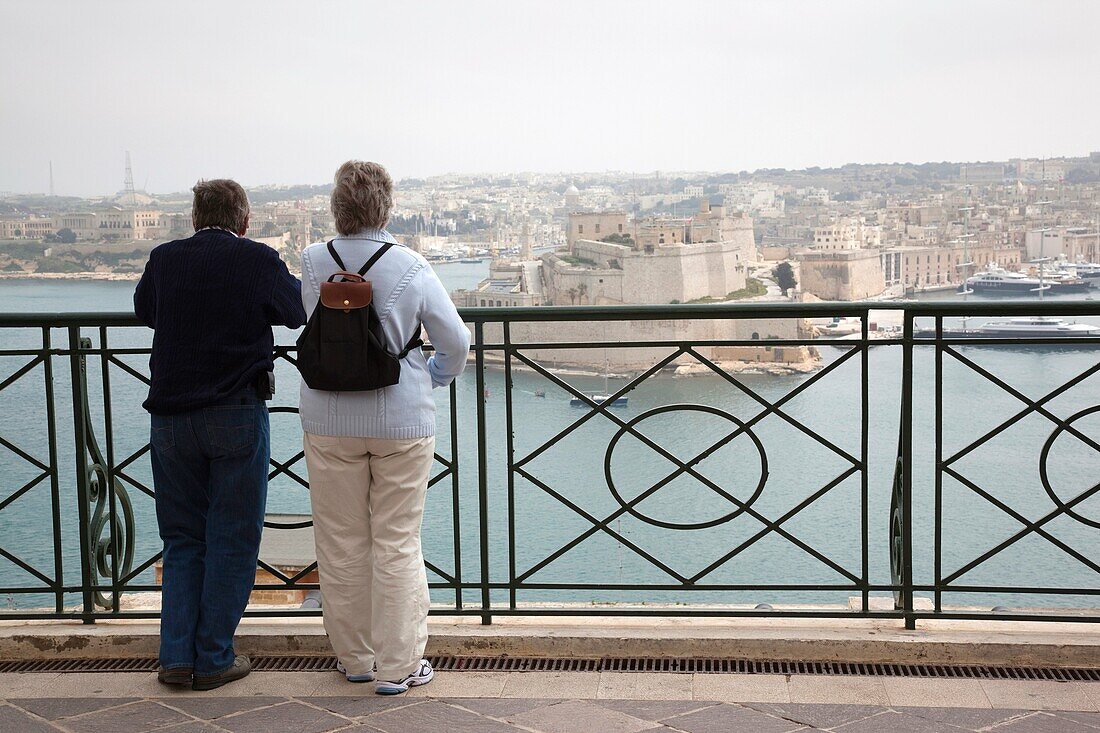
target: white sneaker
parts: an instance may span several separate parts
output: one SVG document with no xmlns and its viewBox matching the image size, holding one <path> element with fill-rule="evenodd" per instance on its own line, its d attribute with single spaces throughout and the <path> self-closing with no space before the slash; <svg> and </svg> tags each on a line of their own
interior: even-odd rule
<svg viewBox="0 0 1100 733">
<path fill-rule="evenodd" d="M 349 674 L 342 662 L 338 660 L 336 667 L 339 672 L 345 675 L 346 679 L 350 682 L 357 683 L 362 683 L 374 681 L 375 677 L 373 673 L 359 674 Z"/>
<path fill-rule="evenodd" d="M 378 681 L 376 685 L 376 693 L 382 695 L 394 695 L 404 693 L 411 687 L 426 685 L 434 678 L 434 671 L 428 660 L 422 659 L 417 670 L 398 681 Z"/>
</svg>

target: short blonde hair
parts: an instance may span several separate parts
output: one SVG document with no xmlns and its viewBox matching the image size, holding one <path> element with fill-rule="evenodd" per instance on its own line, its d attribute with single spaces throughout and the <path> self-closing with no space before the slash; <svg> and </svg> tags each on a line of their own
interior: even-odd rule
<svg viewBox="0 0 1100 733">
<path fill-rule="evenodd" d="M 337 232 L 342 235 L 351 235 L 368 228 L 382 228 L 388 223 L 393 204 L 393 182 L 385 168 L 378 163 L 355 160 L 349 160 L 336 171 L 331 199 L 331 207 Z"/>
</svg>

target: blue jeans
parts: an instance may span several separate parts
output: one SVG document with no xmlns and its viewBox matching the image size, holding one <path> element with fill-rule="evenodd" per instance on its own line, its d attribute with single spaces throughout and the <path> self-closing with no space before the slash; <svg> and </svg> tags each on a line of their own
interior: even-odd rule
<svg viewBox="0 0 1100 733">
<path fill-rule="evenodd" d="M 160 661 L 165 669 L 192 667 L 196 675 L 212 675 L 228 669 L 234 661 L 233 636 L 254 585 L 266 502 L 270 439 L 268 410 L 264 402 L 249 393 L 191 412 L 168 415 L 151 415 L 151 453 L 158 525 L 163 544 L 163 568 Z"/>
</svg>

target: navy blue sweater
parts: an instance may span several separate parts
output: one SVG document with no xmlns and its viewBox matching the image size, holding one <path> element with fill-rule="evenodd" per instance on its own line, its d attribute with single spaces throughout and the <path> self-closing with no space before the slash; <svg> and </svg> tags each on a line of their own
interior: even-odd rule
<svg viewBox="0 0 1100 733">
<path fill-rule="evenodd" d="M 144 407 L 154 414 L 178 413 L 208 406 L 255 385 L 258 375 L 273 368 L 273 324 L 298 329 L 305 321 L 298 279 L 292 276 L 276 252 L 268 246 L 218 230 L 202 230 L 190 238 L 166 243 L 154 248 L 134 294 L 135 311 L 140 320 L 155 330 L 150 361 L 151 385 Z"/>
</svg>

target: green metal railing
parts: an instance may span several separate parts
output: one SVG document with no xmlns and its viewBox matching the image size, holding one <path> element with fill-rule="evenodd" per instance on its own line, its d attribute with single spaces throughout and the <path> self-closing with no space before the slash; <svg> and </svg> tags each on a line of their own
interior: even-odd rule
<svg viewBox="0 0 1100 733">
<path fill-rule="evenodd" d="M 745 304 L 595 307 L 473 308 L 461 310 L 473 333 L 473 370 L 460 379 L 474 381 L 474 456 L 463 450 L 465 484 L 459 478 L 459 392 L 450 387 L 446 420 L 450 439 L 429 486 L 449 487 L 453 555 L 446 571 L 428 556 L 433 589 L 454 596 L 432 612 L 477 616 L 487 623 L 496 615 L 536 615 L 881 617 L 903 619 L 910 628 L 921 618 L 976 618 L 1098 621 L 1091 609 L 1019 609 L 1007 612 L 946 605 L 943 594 L 1069 596 L 1093 599 L 1100 595 L 1100 522 L 1082 510 L 1100 483 L 1066 499 L 1052 488 L 1047 465 L 1052 444 L 1063 433 L 1100 452 L 1100 444 L 1078 426 L 1099 404 L 1063 418 L 1050 404 L 1100 371 L 1100 337 L 1075 338 L 1073 348 L 1091 353 L 1089 367 L 1067 379 L 1053 370 L 1044 376 L 1051 389 L 1039 399 L 1028 396 L 972 358 L 972 349 L 1063 348 L 1067 341 L 1054 338 L 957 339 L 944 325 L 946 319 L 989 316 L 1100 317 L 1100 304 L 1092 301 L 1039 302 Z M 133 491 L 151 498 L 154 490 L 136 477 L 134 468 L 148 459 L 148 445 L 118 456 L 111 374 L 121 372 L 147 384 L 148 376 L 125 358 L 149 354 L 148 345 L 115 346 L 114 334 L 143 328 L 132 314 L 60 313 L 56 314 L 0 314 L 0 334 L 20 334 L 21 345 L 1 344 L 0 361 L 17 365 L 0 384 L 0 394 L 41 372 L 41 407 L 26 405 L 45 426 L 45 443 L 36 454 L 9 434 L 15 413 L 0 415 L 0 445 L 33 468 L 32 478 L 0 493 L 0 556 L 36 581 L 0 587 L 7 598 L 52 596 L 52 609 L 14 603 L 0 618 L 102 618 L 155 616 L 156 612 L 128 610 L 121 601 L 125 594 L 158 589 L 144 579 L 160 555 L 137 559 L 135 537 L 157 530 L 136 522 Z M 859 318 L 859 332 L 850 340 L 821 340 L 808 333 L 782 339 L 515 340 L 515 324 L 819 318 Z M 1034 519 L 959 470 L 957 462 L 1021 419 L 1041 415 L 1055 427 L 1038 456 L 1040 488 L 1051 499 L 1051 510 Z M 837 476 L 776 517 L 757 507 L 759 496 L 770 491 L 768 457 L 785 446 L 764 444 L 752 429 L 765 419 L 780 420 L 846 464 Z M 609 422 L 617 433 L 605 447 L 606 487 L 619 507 L 603 518 L 531 469 L 531 462 L 593 420 Z M 960 365 L 1023 404 L 1011 419 L 975 438 L 964 450 L 948 455 L 944 445 L 943 386 L 945 361 Z M 771 398 L 703 352 L 706 347 L 826 346 L 842 351 L 840 356 L 778 398 Z M 914 577 L 915 376 L 918 356 L 930 354 L 933 360 L 935 446 L 931 469 L 934 479 L 932 570 Z M 711 404 L 664 404 L 636 415 L 621 416 L 611 405 L 663 371 L 690 360 L 757 405 L 755 415 L 736 415 Z M 953 571 L 944 570 L 944 477 L 950 477 L 1021 528 Z M 665 350 L 665 354 L 599 403 L 531 353 L 605 348 Z M 624 517 L 689 539 L 693 531 L 743 521 L 760 528 L 698 572 L 681 572 L 615 528 Z M 847 451 L 791 414 L 788 406 L 846 363 L 859 368 L 859 424 L 844 427 L 859 434 L 859 451 Z M 1026 583 L 1007 576 L 994 583 L 962 583 L 963 575 L 1025 540 L 1039 537 L 1091 571 L 1092 582 L 1072 587 Z M 687 593 L 849 593 L 858 600 L 855 609 L 809 604 L 780 608 L 694 603 L 597 605 L 563 602 L 528 603 L 532 593 L 579 592 L 611 601 L 622 592 Z M 849 515 L 860 536 L 858 567 L 838 562 L 790 529 L 792 519 L 850 477 L 859 481 L 859 499 Z M 641 583 L 537 580 L 536 573 L 595 537 L 608 537 L 650 565 L 660 580 Z M 518 367 L 584 404 L 576 419 L 531 450 L 517 451 L 513 390 Z M 843 583 L 797 583 L 776 566 L 772 582 L 743 584 L 713 581 L 716 572 L 771 536 L 780 537 L 838 574 Z M 901 378 L 894 481 L 873 484 L 868 469 L 872 381 Z M 532 548 L 516 522 L 527 496 L 516 489 L 518 480 L 585 522 L 585 531 L 528 561 Z M 644 432 L 642 421 L 672 413 L 713 415 L 730 421 L 731 430 L 686 462 Z M 637 505 L 681 477 L 689 477 L 731 504 L 727 515 L 674 523 L 648 516 Z M 39 542 L 52 544 L 49 566 L 25 561 L 4 519 L 17 500 L 43 483 L 48 486 L 51 517 Z M 751 496 L 743 499 L 697 468 L 703 460 L 742 435 L 753 441 L 762 461 L 759 482 Z M 668 461 L 672 471 L 628 501 L 617 488 L 609 465 L 616 442 L 628 435 Z M 504 373 L 504 426 L 489 418 L 485 396 L 488 374 Z M 303 580 L 314 566 L 289 575 L 260 560 L 276 580 L 258 590 L 315 589 Z M 873 374 L 868 354 L 878 348 L 900 350 L 900 367 L 892 374 Z M 308 489 L 308 482 L 294 470 L 304 457 L 300 451 L 286 459 L 271 458 L 271 478 L 286 477 Z M 901 311 L 901 332 L 877 339 L 870 326 L 879 311 Z M 1074 547 L 1051 528 L 1064 520 L 1091 529 L 1093 542 Z M 873 581 L 871 554 L 880 531 L 889 560 L 889 579 Z M 253 615 L 316 614 L 315 610 L 254 608 Z M 869 508 L 876 497 L 889 497 L 889 515 L 872 516 Z M 275 360 L 293 364 L 294 346 L 280 343 Z M 874 594 L 893 596 L 892 608 L 881 608 L 870 601 Z M 76 536 L 62 519 L 76 503 Z M 69 400 L 55 383 L 66 370 L 69 375 Z M 59 450 L 63 425 L 72 430 L 72 443 Z M 492 446 L 503 445 L 504 460 L 494 463 Z M 269 523 L 274 532 L 308 525 Z M 97 363 L 98 380 L 89 385 L 89 363 Z M 919 595 L 930 597 L 931 608 L 917 607 Z M 79 580 L 73 582 L 73 556 L 79 559 Z M 931 327 L 918 336 L 918 321 Z M 476 492 L 476 504 L 461 500 Z"/>
</svg>

